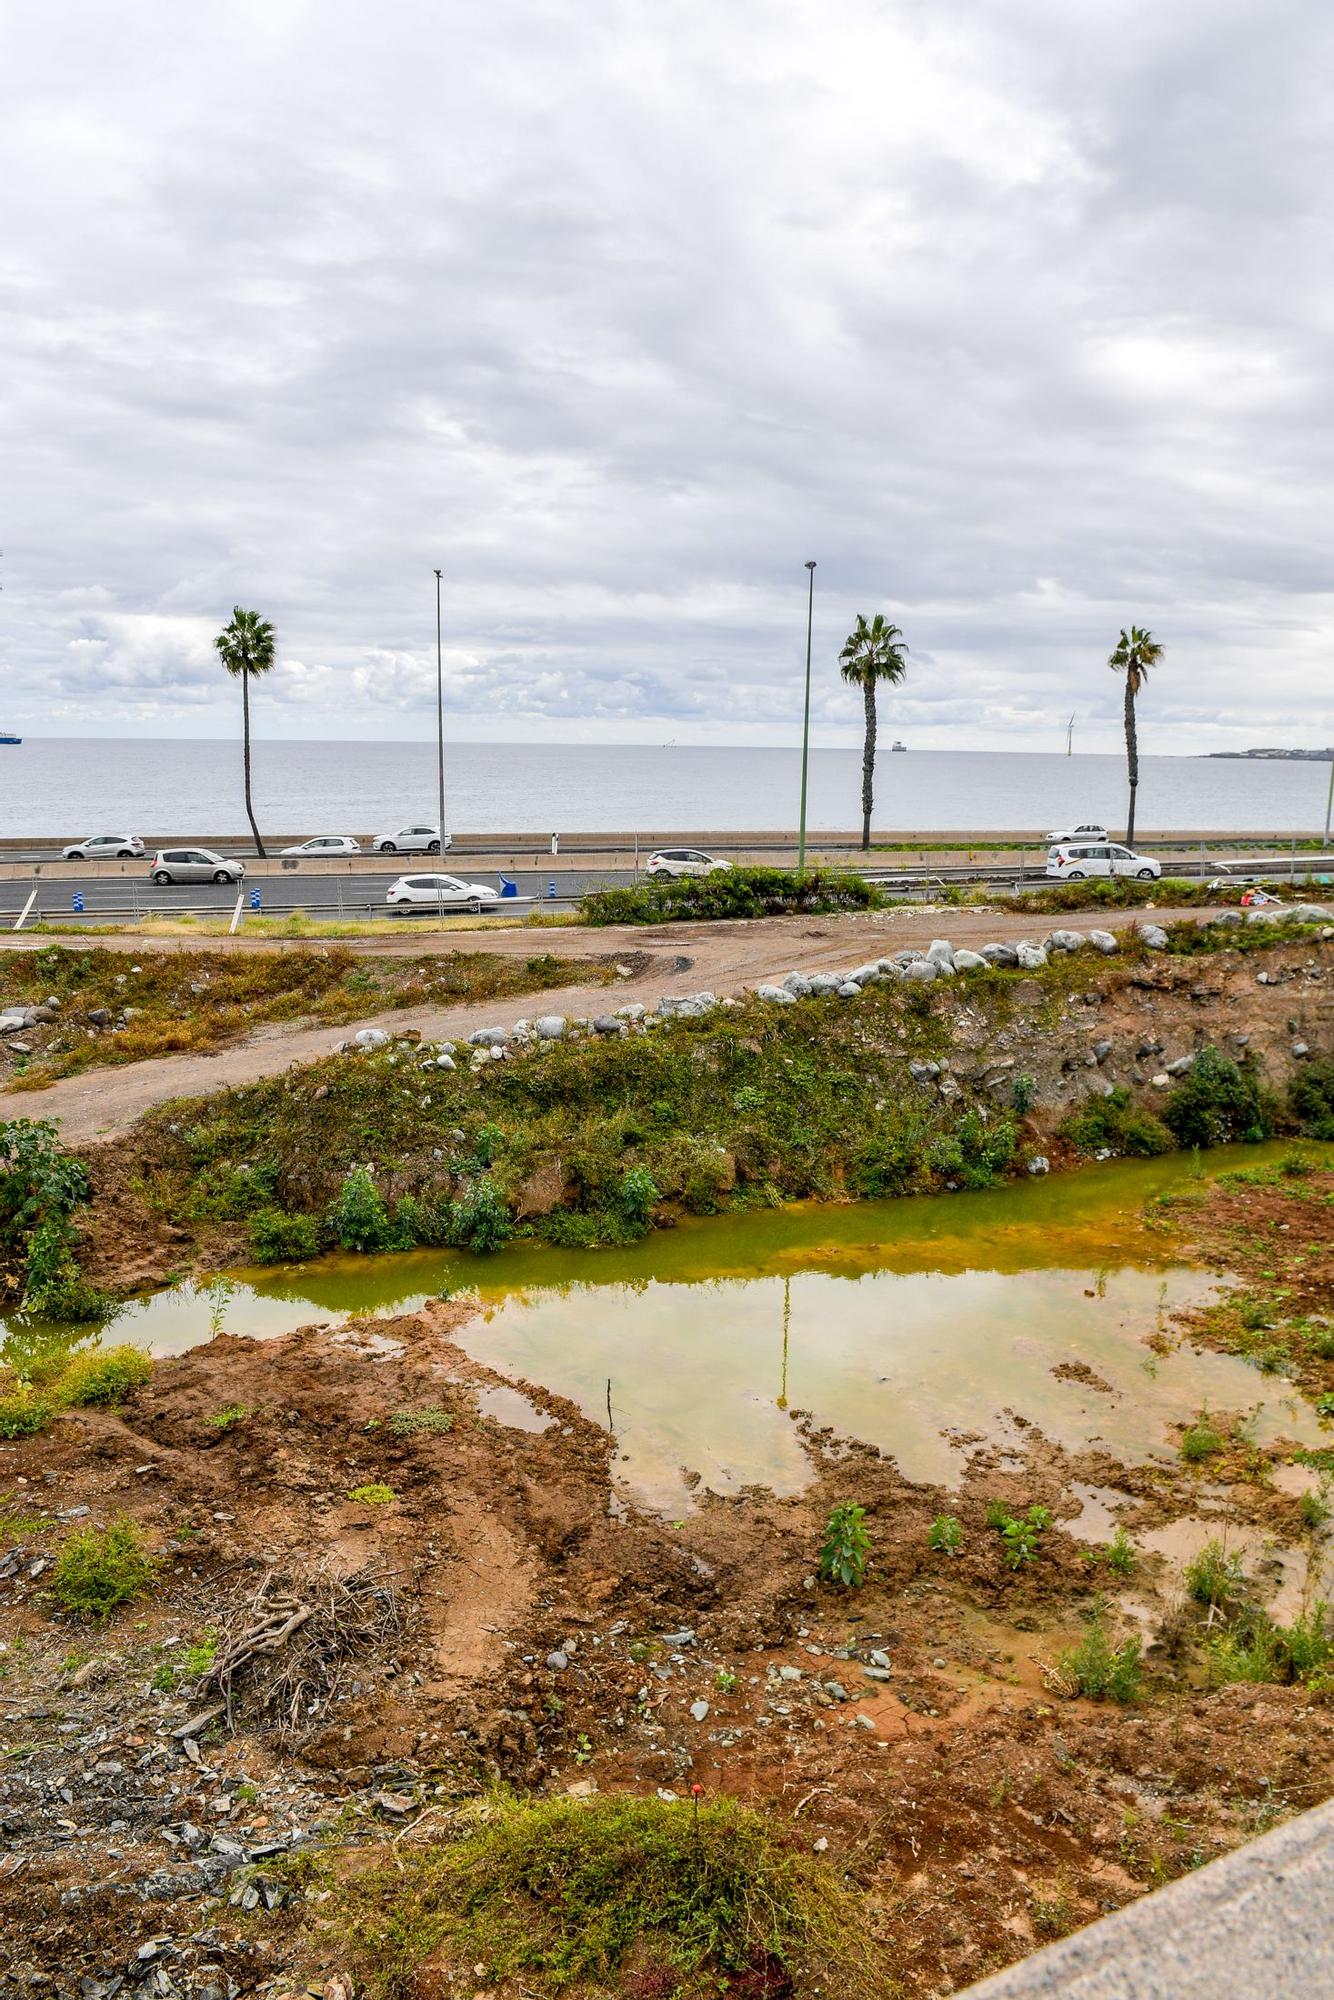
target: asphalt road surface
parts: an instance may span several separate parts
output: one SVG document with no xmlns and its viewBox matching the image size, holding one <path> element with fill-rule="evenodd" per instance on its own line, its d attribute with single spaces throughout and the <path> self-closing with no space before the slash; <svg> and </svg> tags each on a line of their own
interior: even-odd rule
<svg viewBox="0 0 1334 2000">
<path fill-rule="evenodd" d="M 27 921 L 78 921 L 73 898 L 82 896 L 86 918 L 168 916 L 190 910 L 230 915 L 236 904 L 237 887 L 204 883 L 159 888 L 143 874 L 96 878 L 80 873 L 76 863 L 58 875 L 44 874 L 38 884 L 39 894 Z M 296 909 L 325 918 L 389 917 L 386 890 L 401 874 L 434 873 L 438 864 L 424 859 L 418 864 L 352 875 L 296 870 L 279 875 L 249 876 L 242 886 L 248 911 L 252 892 L 259 891 L 262 913 L 281 915 Z M 552 876 L 529 870 L 514 873 L 518 895 L 544 904 L 562 909 L 594 887 L 633 882 L 633 870 L 563 870 Z M 0 924 L 13 923 L 32 889 L 32 881 L 21 879 L 0 883 Z M 450 870 L 447 856 L 445 870 L 464 880 L 499 888 L 500 880 L 495 871 Z M 553 882 L 559 894 L 551 898 L 547 891 Z M 427 915 L 435 906 L 422 906 Z"/>
</svg>

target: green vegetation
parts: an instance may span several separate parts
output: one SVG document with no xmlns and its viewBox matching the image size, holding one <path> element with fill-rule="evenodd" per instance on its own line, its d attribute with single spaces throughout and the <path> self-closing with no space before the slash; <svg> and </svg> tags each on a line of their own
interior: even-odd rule
<svg viewBox="0 0 1334 2000">
<path fill-rule="evenodd" d="M 427 1407 L 419 1410 L 394 1412 L 387 1418 L 387 1427 L 395 1436 L 406 1437 L 421 1435 L 446 1435 L 454 1428 L 455 1418 L 451 1413 L 437 1407 Z"/>
<path fill-rule="evenodd" d="M 907 647 L 900 629 L 878 612 L 870 622 L 859 613 L 855 627 L 839 654 L 841 678 L 862 690 L 865 722 L 862 782 L 862 850 L 870 850 L 877 729 L 876 695 L 879 684 L 895 685 L 907 675 Z"/>
<path fill-rule="evenodd" d="M 1209 1678 L 1216 1685 L 1238 1682 L 1315 1682 L 1324 1685 L 1334 1662 L 1334 1627 L 1330 1622 L 1329 1607 L 1322 1601 L 1286 1628 L 1273 1622 L 1265 1612 L 1251 1606 L 1244 1609 L 1235 1623 L 1206 1642 L 1206 1662 Z"/>
<path fill-rule="evenodd" d="M 1289 1090 L 1288 1103 L 1291 1115 L 1302 1131 L 1316 1139 L 1334 1142 L 1334 1057 L 1323 1057 L 1306 1062 L 1298 1071 Z"/>
<path fill-rule="evenodd" d="M 844 1502 L 834 1507 L 829 1516 L 823 1545 L 820 1552 L 818 1573 L 823 1581 L 838 1583 L 844 1587 L 858 1588 L 864 1583 L 871 1550 L 870 1538 L 865 1526 L 865 1509 L 854 1502 Z"/>
<path fill-rule="evenodd" d="M 928 1546 L 932 1551 L 955 1555 L 961 1550 L 964 1540 L 963 1530 L 958 1518 L 950 1516 L 937 1516 L 931 1523 L 928 1535 Z"/>
<path fill-rule="evenodd" d="M 1137 697 L 1148 678 L 1149 672 L 1161 659 L 1164 649 L 1148 630 L 1133 625 L 1120 631 L 1117 643 L 1108 659 L 1108 666 L 1124 679 L 1124 724 L 1126 740 L 1129 794 L 1126 834 L 1126 845 L 1134 846 L 1137 788 L 1138 784 Z"/>
<path fill-rule="evenodd" d="M 265 857 L 265 850 L 253 810 L 251 781 L 250 681 L 271 671 L 276 661 L 276 637 L 273 627 L 257 613 L 237 606 L 228 625 L 215 637 L 214 646 L 226 671 L 241 681 L 243 698 L 243 760 L 245 805 L 259 857 Z"/>
<path fill-rule="evenodd" d="M 1224 1610 L 1236 1600 L 1246 1586 L 1240 1555 L 1227 1553 L 1221 1540 L 1211 1539 L 1185 1567 L 1184 1578 L 1187 1595 L 1196 1602 Z"/>
<path fill-rule="evenodd" d="M 882 907 L 882 894 L 856 874 L 819 869 L 808 870 L 802 875 L 779 868 L 724 869 L 700 878 L 647 877 L 632 886 L 595 891 L 583 898 L 580 907 L 586 922 L 595 927 L 621 923 L 656 924 L 678 921 L 745 919 L 794 914 L 822 914 Z"/>
<path fill-rule="evenodd" d="M 249 1408 L 241 1404 L 232 1404 L 205 1416 L 203 1421 L 210 1428 L 224 1433 L 240 1425 L 250 1414 Z"/>
<path fill-rule="evenodd" d="M 105 1350 L 98 1346 L 74 1353 L 66 1339 L 32 1339 L 22 1346 L 10 1341 L 11 1365 L 0 1369 L 0 1437 L 11 1438 L 36 1434 L 61 1410 L 76 1407 L 117 1405 L 152 1376 L 152 1359 L 134 1346 L 124 1345 Z"/>
<path fill-rule="evenodd" d="M 124 1345 L 108 1350 L 96 1349 L 71 1357 L 57 1379 L 55 1390 L 56 1400 L 67 1406 L 117 1405 L 150 1378 L 153 1364 L 149 1356 L 133 1346 Z"/>
<path fill-rule="evenodd" d="M 322 1246 L 318 1223 L 312 1217 L 289 1214 L 272 1206 L 260 1210 L 250 1221 L 249 1230 L 251 1249 L 257 1261 L 262 1263 L 302 1261 L 318 1254 Z"/>
<path fill-rule="evenodd" d="M 59 1551 L 51 1576 L 51 1594 L 64 1611 L 77 1618 L 104 1620 L 119 1605 L 132 1601 L 148 1587 L 156 1570 L 155 1560 L 145 1549 L 140 1528 L 124 1516 L 102 1529 L 90 1526 L 67 1538 Z"/>
<path fill-rule="evenodd" d="M 1138 1564 L 1138 1551 L 1124 1528 L 1118 1525 L 1111 1541 L 1103 1553 L 1103 1561 L 1109 1572 L 1124 1580 L 1132 1575 Z"/>
<path fill-rule="evenodd" d="M 1061 1129 L 1063 1137 L 1079 1152 L 1089 1156 L 1108 1153 L 1115 1156 L 1152 1157 L 1171 1151 L 1175 1143 L 1172 1133 L 1153 1113 L 1136 1105 L 1126 1087 L 1118 1084 L 1107 1095 L 1090 1099 L 1067 1118 Z"/>
<path fill-rule="evenodd" d="M 147 951 L 138 965 L 121 952 L 79 943 L 6 958 L 4 996 L 15 1004 L 38 1005 L 53 997 L 61 1003 L 57 1020 L 32 1031 L 36 1051 L 15 1086 L 36 1089 L 61 1076 L 177 1052 L 202 1051 L 226 1046 L 268 1023 L 308 1021 L 335 1024 L 406 1008 L 515 997 L 570 983 L 594 985 L 615 979 L 614 964 L 595 957 L 558 958 L 545 951 L 527 958 L 475 951 L 405 957 L 370 954 L 343 948 L 273 951 Z M 115 1027 L 88 1033 L 92 1012 L 109 1012 Z M 349 927 L 364 937 L 365 925 Z"/>
<path fill-rule="evenodd" d="M 1002 1502 L 994 1502 L 987 1508 L 987 1525 L 998 1531 L 1002 1537 L 1007 1565 L 1016 1570 L 1029 1565 L 1036 1558 L 1040 1535 L 1052 1525 L 1052 1515 L 1045 1506 L 1034 1504 L 1021 1516 L 1013 1516 Z"/>
<path fill-rule="evenodd" d="M 50 1400 L 37 1394 L 30 1383 L 20 1378 L 13 1387 L 0 1394 L 0 1439 L 10 1440 L 38 1433 L 43 1430 L 54 1413 Z"/>
<path fill-rule="evenodd" d="M 1261 1088 L 1254 1062 L 1239 1063 L 1210 1046 L 1200 1050 L 1192 1068 L 1176 1085 L 1164 1106 L 1163 1121 L 1181 1147 L 1203 1149 L 1236 1142 L 1257 1143 L 1272 1134 L 1277 1109 L 1271 1096 Z"/>
<path fill-rule="evenodd" d="M 591 1799 L 486 1800 L 452 1846 L 396 1848 L 393 1865 L 354 1874 L 339 1885 L 334 1909 L 356 1969 L 374 2000 L 407 2000 L 425 1963 L 466 1973 L 467 1988 L 513 1986 L 531 1994 L 625 1991 L 694 2000 L 723 1992 L 834 1991 L 859 2000 L 882 1988 L 862 1907 L 825 1865 L 759 1814 L 724 1800 L 702 1806 L 623 1796 Z"/>
<path fill-rule="evenodd" d="M 1179 1447 L 1181 1456 L 1187 1463 L 1197 1464 L 1221 1453 L 1226 1449 L 1228 1441 L 1226 1436 L 1215 1427 L 1205 1406 L 1200 1412 L 1195 1424 L 1184 1428 Z"/>
<path fill-rule="evenodd" d="M 1141 1640 L 1136 1636 L 1129 1637 L 1118 1647 L 1112 1647 L 1105 1633 L 1102 1608 L 1099 1604 L 1079 1646 L 1061 1655 L 1060 1669 L 1081 1696 L 1091 1699 L 1130 1703 L 1138 1698 L 1141 1676 Z"/>
<path fill-rule="evenodd" d="M 112 1303 L 81 1279 L 75 1255 L 76 1234 L 71 1217 L 90 1200 L 90 1182 L 84 1165 L 61 1148 L 52 1122 L 21 1119 L 0 1124 L 0 1302 L 6 1285 L 19 1291 L 23 1311 L 51 1320 L 77 1322 L 105 1316 Z"/>
<path fill-rule="evenodd" d="M 395 1502 L 398 1497 L 393 1487 L 382 1482 L 370 1482 L 356 1486 L 349 1490 L 347 1496 L 350 1500 L 369 1505 L 386 1505 Z"/>
</svg>

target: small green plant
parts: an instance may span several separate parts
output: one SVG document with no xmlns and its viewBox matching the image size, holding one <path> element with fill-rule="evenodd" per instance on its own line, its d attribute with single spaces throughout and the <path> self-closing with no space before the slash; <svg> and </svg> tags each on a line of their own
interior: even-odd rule
<svg viewBox="0 0 1334 2000">
<path fill-rule="evenodd" d="M 1185 1567 L 1184 1580 L 1188 1596 L 1197 1602 L 1223 1610 L 1234 1602 L 1246 1586 L 1240 1555 L 1227 1553 L 1221 1540 L 1211 1538 Z"/>
<path fill-rule="evenodd" d="M 1104 1564 L 1112 1574 L 1123 1579 L 1128 1578 L 1138 1565 L 1138 1551 L 1123 1527 L 1118 1526 L 1103 1555 Z"/>
<path fill-rule="evenodd" d="M 864 1582 L 871 1549 L 870 1538 L 865 1526 L 865 1509 L 857 1503 L 845 1502 L 834 1507 L 830 1514 L 819 1559 L 819 1575 L 825 1582 L 836 1582 L 844 1587 L 859 1588 Z"/>
<path fill-rule="evenodd" d="M 1314 1682 L 1323 1679 L 1334 1657 L 1334 1630 L 1330 1624 L 1328 1606 L 1321 1602 L 1286 1627 L 1276 1624 L 1264 1611 L 1251 1607 L 1233 1627 L 1211 1638 L 1206 1649 L 1206 1664 L 1210 1680 L 1217 1685 L 1239 1682 Z"/>
<path fill-rule="evenodd" d="M 385 1505 L 395 1502 L 398 1496 L 391 1486 L 382 1482 L 369 1482 L 357 1486 L 349 1490 L 347 1496 L 351 1500 L 368 1505 Z"/>
<path fill-rule="evenodd" d="M 247 1405 L 233 1404 L 206 1415 L 203 1420 L 208 1427 L 219 1432 L 226 1432 L 241 1424 L 251 1414 Z"/>
<path fill-rule="evenodd" d="M 455 1419 L 452 1414 L 438 1407 L 425 1407 L 418 1410 L 393 1412 L 387 1419 L 387 1428 L 397 1437 L 409 1437 L 419 1435 L 446 1435 L 454 1428 Z"/>
<path fill-rule="evenodd" d="M 450 1208 L 450 1240 L 459 1247 L 477 1254 L 492 1254 L 501 1249 L 513 1234 L 513 1225 L 508 1208 L 493 1180 L 487 1175 L 479 1180 Z"/>
<path fill-rule="evenodd" d="M 1126 1087 L 1118 1084 L 1106 1095 L 1090 1099 L 1067 1119 L 1062 1127 L 1062 1136 L 1082 1154 L 1110 1153 L 1119 1156 L 1152 1157 L 1171 1151 L 1174 1144 L 1172 1134 L 1153 1113 L 1136 1105 Z"/>
<path fill-rule="evenodd" d="M 1206 1404 L 1201 1410 L 1195 1423 L 1184 1430 L 1180 1442 L 1180 1456 L 1189 1464 L 1201 1463 L 1225 1450 L 1228 1440 L 1210 1421 L 1208 1409 Z"/>
<path fill-rule="evenodd" d="M 1080 1646 L 1061 1656 L 1060 1671 L 1075 1687 L 1078 1693 L 1089 1699 L 1130 1703 L 1138 1697 L 1141 1675 L 1141 1641 L 1136 1635 L 1129 1638 L 1113 1649 L 1105 1633 L 1102 1606 L 1099 1602 Z"/>
<path fill-rule="evenodd" d="M 660 1192 L 651 1174 L 641 1166 L 629 1169 L 622 1177 L 617 1194 L 617 1208 L 627 1233 L 637 1236 L 647 1234 L 651 1227 L 653 1205 L 660 1199 Z"/>
<path fill-rule="evenodd" d="M 930 1526 L 928 1534 L 928 1546 L 933 1551 L 955 1556 L 962 1549 L 964 1538 L 962 1526 L 956 1516 L 936 1516 Z"/>
<path fill-rule="evenodd" d="M 1017 1570 L 1028 1565 L 1036 1558 L 1040 1535 L 1052 1525 L 1052 1515 L 1047 1508 L 1039 1504 L 1032 1505 L 1024 1516 L 1012 1516 L 1003 1503 L 995 1502 L 987 1510 L 987 1524 L 1000 1532 L 1004 1545 L 1005 1559 L 1010 1568 Z"/>
<path fill-rule="evenodd" d="M 594 1753 L 592 1741 L 586 1733 L 580 1732 L 576 1738 L 576 1746 L 573 1753 L 573 1761 L 579 1765 L 586 1765 L 591 1761 Z"/>
<path fill-rule="evenodd" d="M 1314 1138 L 1327 1141 L 1334 1140 L 1334 1056 L 1314 1058 L 1303 1063 L 1290 1086 L 1288 1102 L 1290 1112 L 1305 1133 Z"/>
<path fill-rule="evenodd" d="M 43 1430 L 51 1418 L 52 1408 L 49 1400 L 37 1394 L 29 1382 L 19 1381 L 13 1388 L 0 1396 L 0 1439 L 9 1440 L 36 1434 Z"/>
<path fill-rule="evenodd" d="M 274 1206 L 267 1206 L 254 1213 L 249 1224 L 249 1235 L 252 1254 L 259 1263 L 300 1262 L 318 1255 L 321 1246 L 319 1225 L 314 1217 L 288 1213 Z"/>
<path fill-rule="evenodd" d="M 67 1538 L 60 1550 L 52 1572 L 51 1593 L 64 1611 L 78 1618 L 104 1620 L 115 1608 L 136 1598 L 150 1585 L 156 1570 L 155 1559 L 147 1552 L 139 1526 L 124 1516 L 104 1528 L 88 1527 Z"/>
<path fill-rule="evenodd" d="M 1012 1109 L 1020 1116 L 1026 1115 L 1034 1103 L 1037 1092 L 1036 1079 L 1029 1073 L 1020 1073 L 1013 1078 L 1011 1096 Z"/>
<path fill-rule="evenodd" d="M 108 1350 L 95 1350 L 71 1357 L 58 1380 L 56 1391 L 59 1401 L 70 1406 L 115 1406 L 148 1381 L 152 1372 L 152 1358 L 133 1346 L 125 1345 Z"/>
<path fill-rule="evenodd" d="M 715 1677 L 715 1684 L 719 1692 L 726 1695 L 734 1693 L 738 1684 L 738 1677 L 734 1671 L 725 1667 L 718 1667 Z"/>
<path fill-rule="evenodd" d="M 1314 1535 L 1322 1532 L 1329 1523 L 1334 1512 L 1334 1508 L 1331 1504 L 1331 1490 L 1334 1484 L 1329 1474 L 1321 1475 L 1316 1490 L 1303 1493 L 1299 1499 L 1299 1513 L 1303 1526 Z"/>
<path fill-rule="evenodd" d="M 339 1192 L 328 1213 L 329 1226 L 342 1249 L 367 1254 L 385 1251 L 396 1246 L 396 1232 L 383 1198 L 375 1184 L 371 1171 L 366 1166 L 353 1166 L 346 1174 Z"/>
</svg>

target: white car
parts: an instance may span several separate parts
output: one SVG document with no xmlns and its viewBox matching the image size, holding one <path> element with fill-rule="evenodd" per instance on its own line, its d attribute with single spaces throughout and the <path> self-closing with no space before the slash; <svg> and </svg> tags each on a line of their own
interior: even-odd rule
<svg viewBox="0 0 1334 2000">
<path fill-rule="evenodd" d="M 658 851 L 651 855 L 646 864 L 646 874 L 650 876 L 683 877 L 702 877 L 714 872 L 730 871 L 732 864 L 725 860 L 712 857 L 703 851 L 682 848 Z"/>
<path fill-rule="evenodd" d="M 1103 843 L 1108 841 L 1110 837 L 1106 828 L 1099 823 L 1084 823 L 1067 829 L 1059 829 L 1049 833 L 1045 837 L 1049 845 L 1075 843 Z"/>
<path fill-rule="evenodd" d="M 410 915 L 413 909 L 462 909 L 477 915 L 501 901 L 498 890 L 486 885 L 466 882 L 449 874 L 402 875 L 393 882 L 386 893 L 386 903 L 397 914 Z"/>
<path fill-rule="evenodd" d="M 66 847 L 61 851 L 64 860 L 85 861 L 119 858 L 141 858 L 146 850 L 141 837 L 125 834 L 109 835 L 86 837 Z"/>
<path fill-rule="evenodd" d="M 375 851 L 383 853 L 438 853 L 449 850 L 453 839 L 447 832 L 442 839 L 437 828 L 423 824 L 414 824 L 394 832 L 375 836 L 373 846 Z"/>
<path fill-rule="evenodd" d="M 239 884 L 245 877 L 244 863 L 226 858 L 211 850 L 189 847 L 161 850 L 154 856 L 150 872 L 151 880 L 159 886 L 206 882 Z"/>
<path fill-rule="evenodd" d="M 311 838 L 300 844 L 284 848 L 281 852 L 282 857 L 323 858 L 357 855 L 362 852 L 359 842 L 352 836 L 325 836 Z"/>
<path fill-rule="evenodd" d="M 1152 858 L 1137 854 L 1124 845 L 1103 841 L 1058 844 L 1049 851 L 1045 871 L 1049 878 L 1064 880 L 1079 880 L 1091 877 L 1133 877 L 1146 881 L 1157 879 L 1163 874 L 1161 864 Z"/>
</svg>

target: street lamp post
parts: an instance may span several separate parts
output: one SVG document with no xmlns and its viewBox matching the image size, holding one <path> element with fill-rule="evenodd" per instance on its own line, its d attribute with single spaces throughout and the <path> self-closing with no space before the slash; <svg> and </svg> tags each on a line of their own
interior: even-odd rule
<svg viewBox="0 0 1334 2000">
<path fill-rule="evenodd" d="M 805 565 L 808 572 L 808 624 L 805 675 L 799 830 L 798 874 L 804 874 L 806 830 L 810 700 L 814 577 L 816 562 L 810 559 Z"/>
<path fill-rule="evenodd" d="M 439 867 L 443 866 L 445 818 L 442 633 L 441 593 L 442 583 L 442 570 L 435 567 L 437 626 L 437 788 Z M 439 916 L 443 919 L 443 889 L 439 878 L 437 882 Z"/>
<path fill-rule="evenodd" d="M 1331 749 L 1331 767 L 1324 832 L 1324 844 L 1328 847 L 1330 842 L 1331 834 L 1331 822 L 1334 817 L 1334 749 Z"/>
</svg>

